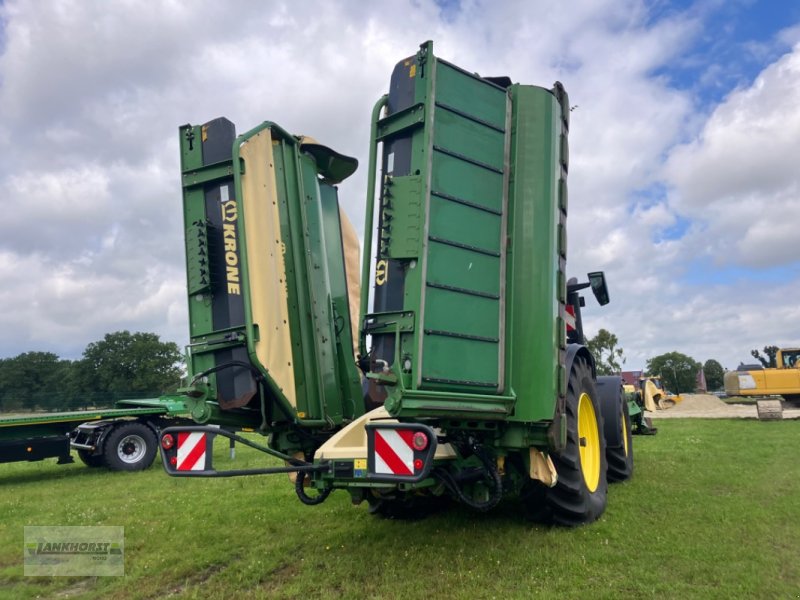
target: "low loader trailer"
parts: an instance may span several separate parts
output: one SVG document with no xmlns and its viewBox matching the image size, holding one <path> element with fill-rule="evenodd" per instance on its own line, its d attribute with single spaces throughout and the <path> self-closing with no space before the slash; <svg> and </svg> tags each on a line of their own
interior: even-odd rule
<svg viewBox="0 0 800 600">
<path fill-rule="evenodd" d="M 112 470 L 131 471 L 146 469 L 151 465 L 157 453 L 157 437 L 161 429 L 186 421 L 187 410 L 181 396 L 164 396 L 160 398 L 117 401 L 116 408 L 65 412 L 24 414 L 0 417 L 0 463 L 40 460 L 57 456 L 59 465 L 75 462 L 70 451 L 75 449 L 79 457 L 88 467 L 105 466 Z"/>
<path fill-rule="evenodd" d="M 601 305 L 610 300 L 604 274 L 591 272 L 586 283 L 566 279 L 570 106 L 562 84 L 547 88 L 514 83 L 507 77 L 482 77 L 435 56 L 430 41 L 395 66 L 387 94 L 379 99 L 372 112 L 362 263 L 359 270 L 359 240 L 339 204 L 337 184 L 356 171 L 358 162 L 308 137 L 293 135 L 271 121 L 237 136 L 234 125 L 224 118 L 180 128 L 180 138 L 190 331 L 187 385 L 179 391 L 196 425 L 166 428 L 159 437 L 163 463 L 170 476 L 217 477 L 285 472 L 292 473 L 297 497 L 306 504 L 320 504 L 334 489 L 348 492 L 354 503 L 367 502 L 374 513 L 390 516 L 413 513 L 423 504 L 449 498 L 480 511 L 491 510 L 504 496 L 515 495 L 533 518 L 564 525 L 588 524 L 604 513 L 608 482 L 630 479 L 633 469 L 630 416 L 619 377 L 599 377 L 583 336 L 581 291 L 590 288 Z M 222 435 L 286 461 L 283 467 L 218 472 L 213 466 L 213 442 Z M 252 429 L 266 437 L 263 444 L 218 428 Z"/>
</svg>

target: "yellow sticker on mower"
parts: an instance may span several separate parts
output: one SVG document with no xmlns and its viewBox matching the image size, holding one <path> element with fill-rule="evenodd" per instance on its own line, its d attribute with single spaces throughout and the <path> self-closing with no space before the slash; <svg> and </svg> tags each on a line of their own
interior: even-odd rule
<svg viewBox="0 0 800 600">
<path fill-rule="evenodd" d="M 367 469 L 367 459 L 354 459 L 354 477 L 366 477 Z"/>
</svg>

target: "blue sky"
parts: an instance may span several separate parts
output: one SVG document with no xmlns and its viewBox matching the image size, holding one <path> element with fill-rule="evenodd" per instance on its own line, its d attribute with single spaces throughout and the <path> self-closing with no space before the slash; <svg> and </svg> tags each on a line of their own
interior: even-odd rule
<svg viewBox="0 0 800 600">
<path fill-rule="evenodd" d="M 737 0 L 698 2 L 649 2 L 649 19 L 654 23 L 666 17 L 685 16 L 701 21 L 701 29 L 679 58 L 655 70 L 652 75 L 666 78 L 670 86 L 690 93 L 695 110 L 701 114 L 709 114 L 733 91 L 750 86 L 765 67 L 790 50 L 792 46 L 788 38 L 781 37 L 781 32 L 800 22 L 800 3 L 770 1 Z M 749 282 L 761 284 L 779 284 L 796 279 L 800 270 L 800 258 L 785 265 L 750 268 L 743 266 L 720 266 L 710 260 L 698 258 L 684 264 L 681 281 L 688 285 L 723 284 Z M 703 227 L 703 221 L 676 215 L 674 224 L 654 233 L 653 242 L 679 240 L 693 227 Z M 662 201 L 667 192 L 660 182 L 634 194 L 634 203 L 650 203 Z"/>
<path fill-rule="evenodd" d="M 734 89 L 750 85 L 763 68 L 791 49 L 791 43 L 779 37 L 779 33 L 789 27 L 800 23 L 800 3 L 775 0 L 719 0 L 695 2 L 682 0 L 677 2 L 650 1 L 650 19 L 655 22 L 662 18 L 682 14 L 699 20 L 701 29 L 678 59 L 654 71 L 655 76 L 663 75 L 673 87 L 691 92 L 698 111 L 707 112 L 720 102 Z"/>
<path fill-rule="evenodd" d="M 750 348 L 800 343 L 800 312 L 785 301 L 800 294 L 800 238 L 794 231 L 800 211 L 800 2 L 586 0 L 558 3 L 542 0 L 396 0 L 323 2 L 165 1 L 144 12 L 138 2 L 101 0 L 30 2 L 0 0 L 0 208 L 5 216 L 0 223 L 0 357 L 44 349 L 71 359 L 107 332 L 124 329 L 155 332 L 182 345 L 188 340 L 176 131 L 178 125 L 226 115 L 243 131 L 266 119 L 314 137 L 366 163 L 369 116 L 373 102 L 386 90 L 393 65 L 430 38 L 438 55 L 469 70 L 545 87 L 562 80 L 575 106 L 570 133 L 569 271 L 575 277 L 601 268 L 607 272 L 613 302 L 601 309 L 589 303 L 584 321 L 590 335 L 602 327 L 617 333 L 631 369 L 639 369 L 654 355 L 676 349 L 702 361 L 714 357 L 730 368 L 749 357 Z M 366 175 L 363 168 L 339 187 L 344 207 L 360 231 Z M 778 318 L 767 306 L 785 307 Z"/>
</svg>

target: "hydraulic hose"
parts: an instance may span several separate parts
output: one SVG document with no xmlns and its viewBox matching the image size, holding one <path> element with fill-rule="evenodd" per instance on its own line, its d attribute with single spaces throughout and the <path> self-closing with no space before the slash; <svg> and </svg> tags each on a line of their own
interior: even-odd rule
<svg viewBox="0 0 800 600">
<path fill-rule="evenodd" d="M 262 381 L 264 376 L 252 365 L 243 361 L 235 360 L 220 364 L 205 370 L 195 375 L 190 382 L 190 385 L 194 385 L 198 380 L 211 374 L 227 368 L 238 367 L 249 370 L 253 375 L 256 381 Z"/>
<path fill-rule="evenodd" d="M 488 511 L 497 505 L 501 499 L 503 490 L 502 480 L 496 464 L 486 452 L 483 448 L 476 444 L 472 446 L 472 451 L 485 468 L 485 474 L 491 479 L 490 496 L 485 502 L 477 502 L 465 494 L 452 474 L 444 468 L 438 468 L 434 470 L 432 474 L 439 479 L 456 499 L 473 509 L 482 512 Z"/>
<path fill-rule="evenodd" d="M 298 497 L 302 503 L 311 506 L 320 504 L 325 501 L 332 491 L 333 487 L 329 487 L 322 490 L 315 496 L 310 496 L 305 492 L 304 483 L 307 474 L 303 471 L 297 472 L 297 473 L 295 481 L 295 490 Z"/>
</svg>

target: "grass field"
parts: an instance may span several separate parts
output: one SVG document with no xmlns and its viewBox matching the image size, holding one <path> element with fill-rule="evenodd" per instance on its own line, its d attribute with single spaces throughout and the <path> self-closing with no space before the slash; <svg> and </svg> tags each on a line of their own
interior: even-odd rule
<svg viewBox="0 0 800 600">
<path fill-rule="evenodd" d="M 704 598 L 796 598 L 800 592 L 800 466 L 797 459 L 800 421 L 770 422 L 684 419 L 658 422 L 659 435 L 635 439 L 636 473 L 631 481 L 610 487 L 607 513 L 596 524 L 571 530 L 536 526 L 520 518 L 520 507 L 510 500 L 483 516 L 458 507 L 415 522 L 400 522 L 372 517 L 363 506 L 352 507 L 345 492 L 337 492 L 322 506 L 308 508 L 297 501 L 285 476 L 185 480 L 168 478 L 158 465 L 143 473 L 112 473 L 76 465 L 57 466 L 54 461 L 0 465 L 0 596 L 10 598 L 374 598 L 637 598 L 641 597 Z M 125 576 L 92 578 L 23 577 L 23 529 L 25 525 L 120 525 L 125 527 Z M 260 456 L 239 451 L 234 467 L 261 465 Z M 222 448 L 217 463 L 225 462 Z"/>
</svg>

